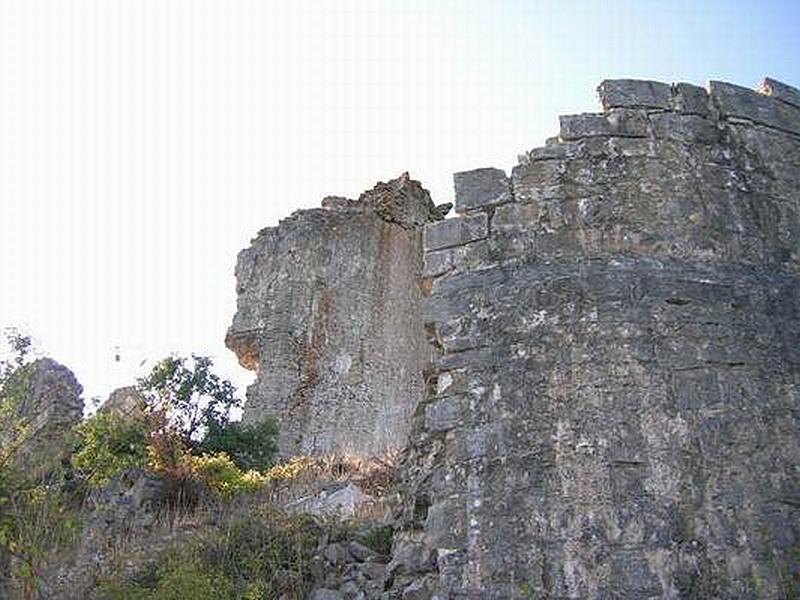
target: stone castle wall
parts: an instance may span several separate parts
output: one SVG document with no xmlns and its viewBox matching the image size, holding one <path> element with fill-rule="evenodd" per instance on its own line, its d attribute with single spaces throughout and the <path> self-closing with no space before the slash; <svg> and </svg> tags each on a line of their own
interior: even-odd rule
<svg viewBox="0 0 800 600">
<path fill-rule="evenodd" d="M 456 217 L 442 221 L 425 194 L 404 192 L 413 182 L 393 182 L 381 193 L 395 211 L 422 215 L 408 222 L 375 210 L 375 201 L 330 200 L 328 210 L 302 212 L 261 235 L 240 256 L 237 268 L 239 308 L 227 340 L 242 362 L 259 372 L 248 394 L 247 419 L 275 413 L 280 418 L 284 453 L 339 451 L 370 453 L 406 446 L 404 496 L 389 582 L 391 589 L 450 598 L 781 598 L 800 583 L 800 404 L 800 91 L 768 79 L 760 93 L 718 81 L 705 88 L 617 79 L 600 84 L 603 113 L 562 117 L 559 136 L 520 157 L 510 176 L 496 168 L 455 174 Z"/>
<path fill-rule="evenodd" d="M 800 551 L 800 227 L 800 104 L 796 90 L 767 80 L 765 94 L 714 81 L 707 90 L 689 85 L 617 80 L 599 86 L 603 113 L 561 117 L 559 137 L 524 155 L 508 179 L 502 171 L 487 168 L 455 175 L 457 217 L 425 228 L 425 275 L 434 279 L 425 317 L 436 350 L 429 388 L 413 434 L 406 531 L 398 540 L 431 553 L 436 589 L 452 598 L 780 598 L 798 579 Z"/>
</svg>

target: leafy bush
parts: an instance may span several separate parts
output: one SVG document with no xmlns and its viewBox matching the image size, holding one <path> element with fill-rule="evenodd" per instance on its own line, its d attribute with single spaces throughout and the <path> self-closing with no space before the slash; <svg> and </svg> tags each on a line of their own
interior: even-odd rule
<svg viewBox="0 0 800 600">
<path fill-rule="evenodd" d="M 288 480 L 292 480 L 315 467 L 318 462 L 314 457 L 299 455 L 290 457 L 287 461 L 277 464 L 272 467 L 265 473 L 265 477 L 269 480 L 283 481 Z"/>
<path fill-rule="evenodd" d="M 234 386 L 227 380 L 221 378 L 212 371 L 213 363 L 208 357 L 192 355 L 191 359 L 177 356 L 168 357 L 158 362 L 148 376 L 139 381 L 139 388 L 147 400 L 153 421 L 147 449 L 149 467 L 179 480 L 195 479 L 206 483 L 216 492 L 225 495 L 257 487 L 263 479 L 256 471 L 269 468 L 275 455 L 277 427 L 271 419 L 250 426 L 230 421 L 230 410 L 241 405 L 241 400 L 236 397 Z"/>
<path fill-rule="evenodd" d="M 74 467 L 84 472 L 90 483 L 95 486 L 101 485 L 118 472 L 128 467 L 144 467 L 147 462 L 148 427 L 144 420 L 120 415 L 108 412 L 100 412 L 77 426 L 75 430 L 75 444 L 71 462 Z"/>
<path fill-rule="evenodd" d="M 10 358 L 0 360 L 0 469 L 5 467 L 12 462 L 17 452 L 31 436 L 30 418 L 26 419 L 20 416 L 18 408 L 28 396 L 30 391 L 30 368 L 28 360 L 32 350 L 32 344 L 29 336 L 24 336 L 14 329 L 4 330 L 5 343 L 11 353 Z"/>
<path fill-rule="evenodd" d="M 30 391 L 30 367 L 29 358 L 33 350 L 30 337 L 22 335 L 15 328 L 4 331 L 11 358 L 0 360 L 0 557 L 12 558 L 3 568 L 10 568 L 10 572 L 0 573 L 0 579 L 12 575 L 23 597 L 30 598 L 36 594 L 41 582 L 41 574 L 47 555 L 73 543 L 77 538 L 79 523 L 71 506 L 81 501 L 70 496 L 64 475 L 57 469 L 35 478 L 29 473 L 20 472 L 15 464 L 15 457 L 32 435 L 31 422 L 35 417 L 22 418 L 18 407 L 28 399 Z"/>
<path fill-rule="evenodd" d="M 197 446 L 198 450 L 205 453 L 213 453 L 224 452 L 242 469 L 263 471 L 271 467 L 277 448 L 276 442 L 277 428 L 274 420 L 267 419 L 259 423 L 249 425 L 238 422 L 230 422 L 222 427 L 216 423 L 210 424 L 205 436 Z"/>
<path fill-rule="evenodd" d="M 225 452 L 214 452 L 196 455 L 181 436 L 169 426 L 158 427 L 159 418 L 139 419 L 101 412 L 79 425 L 75 432 L 75 448 L 71 462 L 93 486 L 101 485 L 121 470 L 132 467 L 149 468 L 179 482 L 204 484 L 212 491 L 223 496 L 230 496 L 238 492 L 253 490 L 259 487 L 265 479 L 257 471 L 241 469 Z"/>
<path fill-rule="evenodd" d="M 23 334 L 15 328 L 7 328 L 2 332 L 5 339 L 5 343 L 11 355 L 10 358 L 0 360 L 0 382 L 5 382 L 9 375 L 29 362 L 29 356 L 34 350 L 33 344 L 30 336 Z"/>
<path fill-rule="evenodd" d="M 368 547 L 378 553 L 387 556 L 391 555 L 394 531 L 391 526 L 384 526 L 371 529 L 362 537 L 362 542 Z"/>
<path fill-rule="evenodd" d="M 256 490 L 266 479 L 256 471 L 243 471 L 224 453 L 217 453 L 197 456 L 188 455 L 187 459 L 193 474 L 194 478 L 205 483 L 214 491 L 223 496 L 230 496 L 238 492 Z"/>
<path fill-rule="evenodd" d="M 93 486 L 101 485 L 118 472 L 129 467 L 146 467 L 191 487 L 198 482 L 206 484 L 210 489 L 224 496 L 256 488 L 264 479 L 254 470 L 268 468 L 275 451 L 276 426 L 271 420 L 253 426 L 229 421 L 230 410 L 239 403 L 232 384 L 211 372 L 212 362 L 206 357 L 192 356 L 191 360 L 173 356 L 158 362 L 149 375 L 140 381 L 140 389 L 144 394 L 147 402 L 141 414 L 129 415 L 101 411 L 77 427 L 71 464 L 83 474 Z"/>
</svg>

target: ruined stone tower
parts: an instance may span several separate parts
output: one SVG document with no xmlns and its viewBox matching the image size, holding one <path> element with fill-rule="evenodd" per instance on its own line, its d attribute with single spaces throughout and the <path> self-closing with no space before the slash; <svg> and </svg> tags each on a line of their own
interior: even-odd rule
<svg viewBox="0 0 800 600">
<path fill-rule="evenodd" d="M 321 209 L 299 211 L 276 227 L 262 230 L 251 247 L 240 254 L 237 265 L 238 310 L 227 338 L 227 345 L 236 352 L 243 366 L 258 370 L 257 382 L 249 389 L 244 421 L 255 421 L 270 413 L 281 420 L 279 447 L 283 454 L 351 453 L 373 455 L 402 449 L 407 442 L 412 413 L 423 393 L 422 374 L 430 352 L 423 336 L 422 309 L 422 228 L 426 223 L 442 218 L 441 211 L 434 206 L 427 191 L 405 174 L 398 179 L 378 186 L 357 200 L 327 197 Z"/>
<path fill-rule="evenodd" d="M 248 420 L 269 412 L 281 418 L 284 452 L 351 451 L 369 453 L 405 446 L 404 504 L 395 539 L 389 587 L 445 598 L 781 598 L 800 587 L 800 178 L 800 91 L 769 79 L 759 92 L 716 81 L 706 88 L 616 79 L 599 86 L 603 113 L 562 117 L 559 136 L 522 156 L 510 176 L 495 168 L 455 174 L 456 217 L 444 220 L 416 184 L 404 179 L 381 189 L 394 211 L 380 212 L 367 194 L 359 202 L 338 200 L 328 209 L 299 212 L 276 228 L 263 231 L 237 265 L 239 308 L 227 340 L 242 362 L 259 372 L 248 394 Z"/>
</svg>

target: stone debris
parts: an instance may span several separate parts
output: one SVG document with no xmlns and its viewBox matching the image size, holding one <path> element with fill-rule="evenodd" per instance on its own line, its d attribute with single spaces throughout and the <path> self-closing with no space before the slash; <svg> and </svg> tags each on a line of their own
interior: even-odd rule
<svg viewBox="0 0 800 600">
<path fill-rule="evenodd" d="M 384 556 L 356 540 L 339 539 L 335 541 L 324 536 L 320 541 L 317 554 L 312 559 L 312 572 L 315 582 L 314 589 L 309 597 L 322 599 L 333 598 L 344 600 L 364 600 L 383 597 L 384 593 L 388 556 Z M 360 535 L 368 534 L 372 529 L 368 526 Z"/>
<path fill-rule="evenodd" d="M 373 189 L 362 193 L 358 201 L 388 222 L 397 224 L 404 228 L 409 229 L 423 226 L 428 223 L 443 219 L 447 211 L 434 205 L 428 191 L 424 189 L 418 181 L 412 180 L 406 171 L 398 178 L 385 183 L 379 181 Z"/>
</svg>

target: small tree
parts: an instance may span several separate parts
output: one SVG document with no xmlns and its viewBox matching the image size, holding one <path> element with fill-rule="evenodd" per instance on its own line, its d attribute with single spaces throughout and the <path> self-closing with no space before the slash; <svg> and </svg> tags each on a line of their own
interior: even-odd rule
<svg viewBox="0 0 800 600">
<path fill-rule="evenodd" d="M 4 336 L 6 339 L 6 344 L 12 355 L 10 360 L 6 359 L 0 361 L 0 382 L 4 382 L 12 373 L 26 364 L 33 348 L 31 337 L 23 334 L 16 328 L 8 328 L 4 330 Z"/>
<path fill-rule="evenodd" d="M 211 370 L 213 363 L 209 357 L 193 355 L 191 359 L 175 356 L 167 357 L 156 364 L 149 375 L 138 381 L 138 387 L 145 396 L 153 409 L 165 411 L 171 425 L 177 429 L 188 445 L 199 441 L 210 427 L 224 427 L 229 423 L 231 410 L 241 406 L 242 402 L 235 394 L 236 390 L 229 380 L 222 379 Z"/>
<path fill-rule="evenodd" d="M 151 414 L 159 416 L 161 426 L 154 429 L 150 436 L 149 447 L 149 462 L 160 470 L 180 474 L 186 466 L 186 455 L 213 455 L 224 453 L 242 470 L 264 470 L 271 466 L 276 449 L 277 428 L 273 420 L 247 425 L 229 420 L 232 410 L 242 405 L 231 382 L 212 372 L 213 362 L 209 357 L 192 355 L 190 359 L 177 356 L 170 356 L 158 362 L 148 376 L 139 380 L 139 388 L 147 400 Z"/>
<path fill-rule="evenodd" d="M 24 335 L 14 328 L 4 330 L 6 344 L 10 350 L 11 356 L 0 361 L 0 468 L 6 467 L 12 460 L 14 456 L 30 436 L 30 419 L 21 417 L 18 408 L 28 395 L 30 380 L 28 364 L 28 359 L 32 349 L 32 344 L 30 336 Z"/>
</svg>

